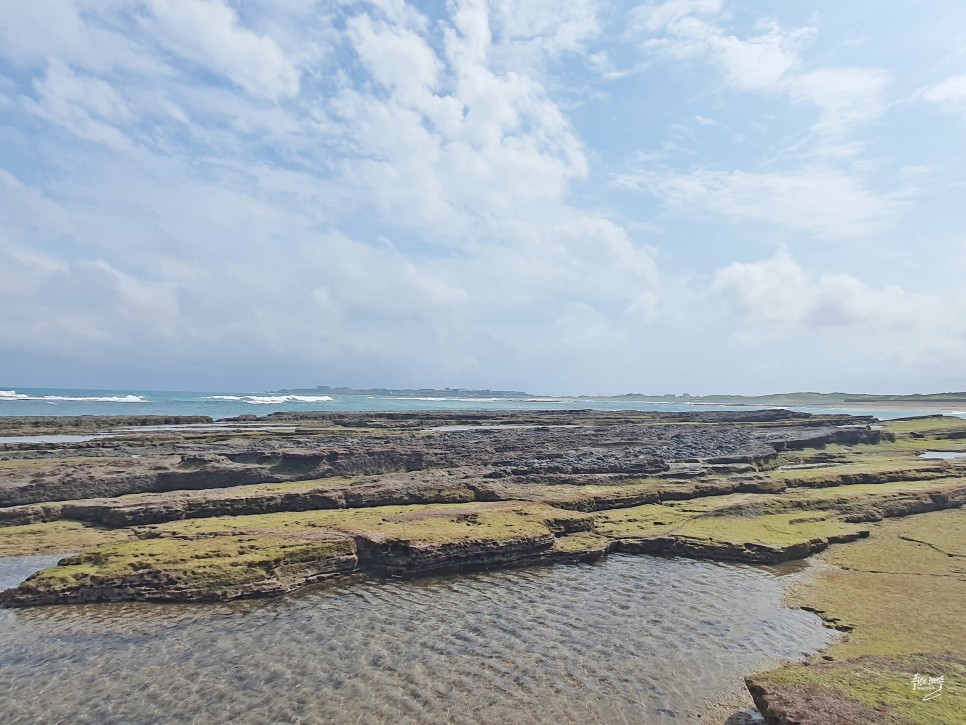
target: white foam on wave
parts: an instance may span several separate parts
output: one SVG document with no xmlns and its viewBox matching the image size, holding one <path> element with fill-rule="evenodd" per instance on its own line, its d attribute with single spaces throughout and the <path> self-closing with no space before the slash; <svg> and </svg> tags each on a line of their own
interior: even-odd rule
<svg viewBox="0 0 966 725">
<path fill-rule="evenodd" d="M 306 403 L 329 402 L 334 399 L 329 396 L 295 395 L 261 396 L 251 395 L 240 396 L 225 395 L 208 396 L 209 399 L 239 402 L 255 405 L 276 405 L 291 402 L 302 402 Z"/>
<path fill-rule="evenodd" d="M 95 396 L 31 395 L 17 392 L 13 390 L 2 390 L 0 394 L 0 400 L 30 401 L 65 402 L 101 402 L 124 403 L 146 403 L 150 401 L 143 396 L 133 394 L 122 396 Z"/>
</svg>

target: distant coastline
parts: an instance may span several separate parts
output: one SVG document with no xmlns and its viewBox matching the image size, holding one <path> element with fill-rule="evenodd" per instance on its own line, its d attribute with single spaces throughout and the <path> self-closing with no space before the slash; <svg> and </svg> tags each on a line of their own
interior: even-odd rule
<svg viewBox="0 0 966 725">
<path fill-rule="evenodd" d="M 368 395 L 384 397 L 451 397 L 474 398 L 526 398 L 543 397 L 520 391 L 463 389 L 453 389 L 449 388 L 441 389 L 399 389 L 379 388 L 359 389 L 344 387 L 317 386 L 313 388 L 300 388 L 273 390 L 269 394 L 284 395 Z"/>
<path fill-rule="evenodd" d="M 658 404 L 790 407 L 828 407 L 833 406 L 892 408 L 923 406 L 950 410 L 966 407 L 966 392 L 954 392 L 894 395 L 845 393 L 841 392 L 826 393 L 806 392 L 779 393 L 753 396 L 718 394 L 707 395 L 671 394 L 652 395 L 641 393 L 630 393 L 614 395 L 556 395 L 536 394 L 522 391 L 456 388 L 431 388 L 411 389 L 377 388 L 359 389 L 348 387 L 317 386 L 312 388 L 298 388 L 274 390 L 269 394 L 282 395 L 362 395 L 386 397 L 457 398 L 504 398 L 526 400 L 564 399 L 573 401 L 588 400 L 643 402 Z"/>
<path fill-rule="evenodd" d="M 953 392 L 897 395 L 861 394 L 839 392 L 827 393 L 805 392 L 791 392 L 751 396 L 718 394 L 695 396 L 686 394 L 678 395 L 650 395 L 639 393 L 632 393 L 610 396 L 576 396 L 576 398 L 640 401 L 675 404 L 740 405 L 787 406 L 825 406 L 846 405 L 853 407 L 865 404 L 878 406 L 889 405 L 922 405 L 939 406 L 943 405 L 960 406 L 966 405 L 966 392 Z"/>
</svg>

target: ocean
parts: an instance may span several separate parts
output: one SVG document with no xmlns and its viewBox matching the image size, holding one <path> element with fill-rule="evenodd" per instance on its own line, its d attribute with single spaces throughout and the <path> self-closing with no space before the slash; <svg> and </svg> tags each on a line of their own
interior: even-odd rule
<svg viewBox="0 0 966 725">
<path fill-rule="evenodd" d="M 349 395 L 297 395 L 266 392 L 194 392 L 172 391 L 61 389 L 50 388 L 0 388 L 0 416 L 147 415 L 184 416 L 209 416 L 217 420 L 249 414 L 264 415 L 275 412 L 306 411 L 361 412 L 459 410 L 548 410 L 583 409 L 681 412 L 703 410 L 742 410 L 748 406 L 705 405 L 568 397 L 510 398 L 420 397 Z M 815 413 L 870 415 L 883 419 L 942 413 L 966 418 L 966 411 L 948 411 L 926 408 L 893 408 L 804 407 L 789 409 Z"/>
</svg>

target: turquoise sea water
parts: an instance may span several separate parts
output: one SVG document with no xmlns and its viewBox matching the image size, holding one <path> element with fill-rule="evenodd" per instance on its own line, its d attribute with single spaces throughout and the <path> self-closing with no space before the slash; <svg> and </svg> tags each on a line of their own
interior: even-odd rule
<svg viewBox="0 0 966 725">
<path fill-rule="evenodd" d="M 281 411 L 352 411 L 521 410 L 587 409 L 618 410 L 669 411 L 741 410 L 746 406 L 733 406 L 670 404 L 655 402 L 563 397 L 509 398 L 418 397 L 346 395 L 283 395 L 266 392 L 193 392 L 131 390 L 98 390 L 35 388 L 4 388 L 0 385 L 0 416 L 121 415 L 203 415 L 219 419 L 248 414 L 264 415 Z M 935 409 L 888 409 L 807 407 L 791 409 L 815 413 L 844 413 L 875 416 L 882 419 L 942 413 L 966 417 L 966 411 L 942 411 Z"/>
</svg>

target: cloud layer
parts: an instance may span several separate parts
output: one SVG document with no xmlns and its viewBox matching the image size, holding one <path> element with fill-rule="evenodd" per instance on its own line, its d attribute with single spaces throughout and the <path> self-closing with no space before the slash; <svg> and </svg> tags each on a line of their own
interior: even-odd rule
<svg viewBox="0 0 966 725">
<path fill-rule="evenodd" d="M 0 345 L 7 384 L 259 389 L 301 384 L 492 386 L 555 392 L 756 390 L 763 378 L 746 364 L 749 357 L 784 371 L 768 381 L 782 388 L 838 386 L 836 368 L 799 364 L 798 338 L 869 368 L 870 381 L 904 390 L 951 385 L 966 359 L 954 277 L 965 242 L 946 200 L 956 193 L 958 157 L 942 150 L 962 129 L 962 69 L 950 55 L 887 65 L 841 28 L 834 5 L 805 18 L 771 5 L 754 11 L 720 0 L 639 3 L 453 0 L 434 14 L 405 1 L 240 3 L 225 0 L 39 0 L 0 9 L 0 256 L 0 301 L 5 312 Z M 855 336 L 885 352 L 874 361 L 859 357 Z M 948 263 L 934 275 L 916 250 Z"/>
</svg>

